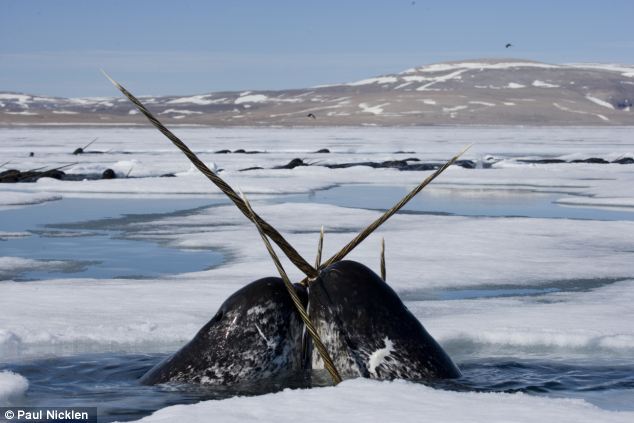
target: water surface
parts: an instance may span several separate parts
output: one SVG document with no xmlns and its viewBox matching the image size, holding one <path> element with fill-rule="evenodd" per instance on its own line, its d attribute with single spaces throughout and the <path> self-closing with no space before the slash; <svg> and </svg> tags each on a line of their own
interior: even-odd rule
<svg viewBox="0 0 634 423">
<path fill-rule="evenodd" d="M 146 223 L 168 216 L 193 215 L 209 207 L 228 204 L 228 200 L 212 200 L 200 198 L 136 199 L 70 199 L 0 211 L 0 231 L 15 232 L 29 232 L 31 236 L 0 241 L 1 255 L 49 261 L 54 260 L 63 261 L 64 265 L 57 269 L 4 272 L 3 279 L 26 280 L 57 278 L 149 278 L 208 269 L 223 262 L 223 256 L 219 251 L 185 250 L 168 246 L 158 241 L 135 236 L 136 223 Z M 477 217 L 512 217 L 603 220 L 634 220 L 634 210 L 620 210 L 561 206 L 554 201 L 565 195 L 560 193 L 539 193 L 521 190 L 477 190 L 437 189 L 431 188 L 420 193 L 403 208 L 402 213 L 449 215 Z M 275 203 L 308 202 L 385 211 L 403 197 L 410 188 L 394 186 L 368 185 L 344 185 L 305 194 L 273 196 L 268 201 Z M 483 294 L 465 292 L 461 294 L 450 293 L 451 298 L 474 298 Z M 500 296 L 514 295 L 510 292 L 499 292 Z"/>
<path fill-rule="evenodd" d="M 45 261 L 63 261 L 63 265 L 47 270 L 31 270 L 17 269 L 13 272 L 9 270 L 0 274 L 0 278 L 22 281 L 57 278 L 149 278 L 208 269 L 223 262 L 223 255 L 216 251 L 188 250 L 172 248 L 153 240 L 132 239 L 133 223 L 150 221 L 158 217 L 194 213 L 201 208 L 224 204 L 224 201 L 203 199 L 80 199 L 69 198 L 47 203 L 20 208 L 0 210 L 0 231 L 15 232 L 28 232 L 27 236 L 0 241 L 1 256 L 34 259 Z"/>
<path fill-rule="evenodd" d="M 328 385 L 328 380 L 319 375 L 302 374 L 279 380 L 268 381 L 236 388 L 201 386 L 197 385 L 159 386 L 143 386 L 137 380 L 149 369 L 164 358 L 165 354 L 85 354 L 76 356 L 44 359 L 18 364 L 0 365 L 0 370 L 11 370 L 24 376 L 30 381 L 29 390 L 19 405 L 28 406 L 98 406 L 99 422 L 136 420 L 164 407 L 177 404 L 190 404 L 204 400 L 223 399 L 238 395 L 258 395 L 279 391 L 286 388 L 313 388 Z M 586 363 L 571 364 L 554 361 L 490 359 L 458 363 L 463 375 L 460 379 L 430 382 L 435 388 L 467 392 L 522 392 L 527 394 L 554 397 L 582 398 L 602 408 L 613 410 L 634 410 L 630 395 L 634 386 L 634 365 L 594 365 Z"/>
<path fill-rule="evenodd" d="M 634 209 L 623 209 L 619 210 L 604 208 L 573 207 L 560 205 L 554 201 L 568 195 L 564 193 L 547 193 L 516 189 L 467 190 L 459 189 L 439 189 L 431 186 L 422 191 L 403 208 L 401 212 L 429 214 L 489 217 L 515 217 L 605 220 L 634 220 Z M 371 185 L 359 184 L 361 185 L 343 185 L 324 190 L 316 191 L 307 195 L 291 196 L 288 201 L 307 201 L 356 208 L 385 210 L 393 206 L 414 187 Z"/>
</svg>

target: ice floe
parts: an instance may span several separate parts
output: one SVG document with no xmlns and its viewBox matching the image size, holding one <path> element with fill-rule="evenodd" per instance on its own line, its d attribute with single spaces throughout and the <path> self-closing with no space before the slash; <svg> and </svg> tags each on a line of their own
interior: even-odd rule
<svg viewBox="0 0 634 423">
<path fill-rule="evenodd" d="M 13 275 L 17 275 L 24 271 L 43 270 L 53 271 L 54 270 L 61 270 L 71 267 L 70 263 L 62 261 L 48 260 L 40 260 L 28 259 L 28 258 L 0 256 L 0 281 L 4 280 Z"/>
<path fill-rule="evenodd" d="M 20 238 L 27 237 L 31 235 L 30 233 L 26 232 L 12 232 L 0 231 L 0 240 L 4 240 Z"/>
<path fill-rule="evenodd" d="M 35 192 L 17 192 L 5 191 L 0 196 L 0 208 L 4 206 L 17 206 L 33 204 L 38 204 L 50 201 L 58 200 L 62 198 L 60 195 Z"/>
<path fill-rule="evenodd" d="M 11 405 L 11 403 L 25 394 L 29 386 L 28 380 L 19 374 L 8 371 L 0 371 L 0 406 L 4 406 Z"/>
<path fill-rule="evenodd" d="M 511 421 L 525 423 L 551 421 L 575 423 L 593 423 L 597 421 L 609 423 L 625 423 L 634 418 L 634 412 L 613 412 L 602 410 L 581 400 L 540 398 L 523 394 L 454 392 L 434 389 L 421 385 L 403 381 L 385 382 L 358 379 L 343 382 L 339 386 L 304 390 L 286 390 L 282 392 L 255 397 L 237 397 L 219 401 L 207 401 L 192 405 L 181 405 L 165 408 L 139 421 L 144 422 L 168 422 L 179 421 L 198 422 L 207 421 L 212 416 L 227 423 L 249 421 L 273 422 L 277 423 L 303 421 L 338 422 L 342 419 L 369 422 L 397 421 L 402 423 L 426 420 L 436 422 L 494 422 Z"/>
</svg>

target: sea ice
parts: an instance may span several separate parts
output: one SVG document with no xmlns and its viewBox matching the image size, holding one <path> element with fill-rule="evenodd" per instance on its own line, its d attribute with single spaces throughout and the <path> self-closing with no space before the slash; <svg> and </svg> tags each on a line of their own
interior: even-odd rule
<svg viewBox="0 0 634 423">
<path fill-rule="evenodd" d="M 18 398 L 23 396 L 27 390 L 29 385 L 28 380 L 22 376 L 13 372 L 7 371 L 0 371 L 0 406 L 4 406 L 11 405 L 12 402 Z"/>
<path fill-rule="evenodd" d="M 179 405 L 165 408 L 139 421 L 150 423 L 181 421 L 196 422 L 208 421 L 210 416 L 227 423 L 234 422 L 254 421 L 282 423 L 302 421 L 339 422 L 343 419 L 352 421 L 375 422 L 396 421 L 405 423 L 409 422 L 432 421 L 437 423 L 448 422 L 504 422 L 511 421 L 525 423 L 559 422 L 564 423 L 594 423 L 598 421 L 609 423 L 629 423 L 634 417 L 633 412 L 613 412 L 602 410 L 581 400 L 543 398 L 523 394 L 454 392 L 430 388 L 422 385 L 403 381 L 383 382 L 361 379 L 343 381 L 339 386 L 301 390 L 285 390 L 278 393 L 252 397 L 236 397 L 220 401 L 207 401 L 192 405 Z"/>
<path fill-rule="evenodd" d="M 633 299 L 634 221 L 441 215 L 411 213 L 396 215 L 349 256 L 379 271 L 380 239 L 385 237 L 388 281 L 419 320 L 458 362 L 484 357 L 534 358 L 608 363 L 623 362 L 634 354 Z M 300 167 L 293 169 L 271 169 L 298 157 L 323 163 L 338 163 L 403 159 L 403 154 L 439 164 L 470 143 L 474 145 L 464 158 L 476 161 L 495 155 L 496 161 L 490 169 L 450 168 L 424 191 L 426 195 L 454 199 L 470 198 L 487 205 L 510 195 L 520 205 L 547 196 L 564 205 L 629 210 L 634 204 L 634 175 L 629 164 L 525 164 L 520 159 L 541 158 L 583 159 L 597 156 L 608 161 L 634 156 L 630 128 L 526 128 L 498 127 L 261 129 L 245 128 L 218 129 L 177 126 L 174 131 L 228 182 L 248 194 L 256 211 L 282 232 L 307 260 L 313 261 L 320 226 L 327 228 L 323 255 L 328 258 L 381 213 L 358 204 L 334 205 L 305 202 L 310 192 L 340 185 L 384 185 L 402 194 L 429 175 L 429 171 L 400 172 L 396 169 Z M 189 213 L 130 222 L 133 237 L 160 242 L 176 248 L 213 248 L 225 252 L 228 261 L 209 270 L 151 279 L 56 279 L 32 282 L 0 281 L 0 355 L 5 360 L 21 360 L 39 356 L 114 351 L 173 351 L 190 339 L 212 317 L 225 298 L 248 282 L 276 272 L 253 226 L 231 206 L 215 204 Z M 110 167 L 123 174 L 133 167 L 132 177 L 105 181 L 61 181 L 44 177 L 36 183 L 0 184 L 0 205 L 20 204 L 28 211 L 28 204 L 64 198 L 159 197 L 174 198 L 203 197 L 216 200 L 223 197 L 158 131 L 146 128 L 9 128 L 0 130 L 0 156 L 21 170 L 80 162 L 64 170 L 70 173 L 98 172 Z M 453 393 L 409 383 L 354 380 L 335 388 L 287 391 L 276 394 L 172 407 L 153 414 L 146 421 L 205 420 L 211 413 L 226 421 L 257 417 L 267 422 L 297 419 L 309 409 L 312 417 L 327 421 L 343 416 L 368 420 L 420 420 L 420 415 L 435 421 L 632 421 L 632 413 L 610 413 L 578 400 L 559 400 L 516 394 Z M 2 251 L 0 269 L 13 274 L 19 269 L 51 266 L 51 262 L 13 258 Z M 72 156 L 72 151 L 96 137 L 100 139 L 91 148 L 105 153 Z M 221 149 L 257 151 L 261 154 L 215 154 Z M 12 391 L 25 392 L 27 386 L 10 375 Z M 294 281 L 303 276 L 284 259 L 285 267 Z M 507 292 L 506 297 L 487 298 L 487 292 Z M 0 236 L 4 240 L 18 235 L 8 228 Z M 239 170 L 256 165 L 265 169 L 243 172 Z M 459 296 L 464 290 L 476 294 L 470 299 Z M 328 148 L 332 153 L 313 155 L 320 148 Z M 172 179 L 159 176 L 171 173 L 178 175 Z M 532 295 L 521 294 L 522 290 L 536 290 Z"/>
</svg>

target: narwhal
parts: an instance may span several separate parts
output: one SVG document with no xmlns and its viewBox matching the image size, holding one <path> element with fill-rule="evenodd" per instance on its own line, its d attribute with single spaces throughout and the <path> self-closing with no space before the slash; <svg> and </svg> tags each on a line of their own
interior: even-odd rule
<svg viewBox="0 0 634 423">
<path fill-rule="evenodd" d="M 466 149 L 451 159 L 426 178 L 396 204 L 359 233 L 337 253 L 321 264 L 321 248 L 315 266 L 309 264 L 276 229 L 254 212 L 250 204 L 198 158 L 182 141 L 153 116 L 139 100 L 106 74 L 109 80 L 143 113 L 154 126 L 177 146 L 199 170 L 219 188 L 255 226 L 259 232 L 280 276 L 261 279 L 247 285 L 228 298 L 217 313 L 186 345 L 145 374 L 140 381 L 148 384 L 167 383 L 189 383 L 232 385 L 279 377 L 310 369 L 326 369 L 336 384 L 345 378 L 363 377 L 377 379 L 395 379 L 422 380 L 459 377 L 461 372 L 441 347 L 407 308 L 386 282 L 383 252 L 380 276 L 361 263 L 343 260 L 351 251 L 460 157 Z M 275 243 L 289 260 L 307 277 L 294 285 L 289 279 L 269 240 Z"/>
<path fill-rule="evenodd" d="M 151 384 L 170 382 L 231 385 L 290 375 L 301 370 L 303 366 L 302 338 L 303 334 L 303 325 L 281 278 L 267 277 L 251 283 L 236 292 L 225 301 L 214 316 L 197 334 L 193 339 L 178 351 L 146 373 L 141 379 L 142 383 Z M 305 287 L 297 286 L 298 293 L 305 304 L 307 299 Z"/>
</svg>

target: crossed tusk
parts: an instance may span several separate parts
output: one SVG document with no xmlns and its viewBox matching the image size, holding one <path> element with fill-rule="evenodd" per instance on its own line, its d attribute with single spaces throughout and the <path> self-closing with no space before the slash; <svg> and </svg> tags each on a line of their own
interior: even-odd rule
<svg viewBox="0 0 634 423">
<path fill-rule="evenodd" d="M 386 271 L 385 250 L 385 240 L 386 239 L 382 238 L 381 243 L 380 267 L 381 277 L 386 283 Z"/>
<path fill-rule="evenodd" d="M 321 265 L 321 269 L 341 260 L 347 255 L 380 226 L 403 207 L 424 188 L 456 161 L 462 155 L 472 146 L 470 144 L 433 173 L 426 178 L 391 208 L 364 229 L 353 239 L 340 250 Z M 309 284 L 309 278 L 304 278 L 300 283 L 304 285 Z"/>
<path fill-rule="evenodd" d="M 316 348 L 324 363 L 324 366 L 330 374 L 335 385 L 342 381 L 341 377 L 336 368 L 328 352 L 307 313 L 280 261 L 273 248 L 255 217 L 255 213 L 252 208 L 246 197 L 242 193 L 242 197 L 247 208 L 253 219 L 252 219 L 285 285 L 300 316 L 306 327 L 307 331 L 310 335 Z"/>
<path fill-rule="evenodd" d="M 317 270 L 308 263 L 284 238 L 278 231 L 258 215 L 254 213 L 250 213 L 242 198 L 221 178 L 206 166 L 179 138 L 168 129 L 154 116 L 149 111 L 141 102 L 121 85 L 109 76 L 106 72 L 101 70 L 105 77 L 133 103 L 141 113 L 145 115 L 147 119 L 177 147 L 181 150 L 200 172 L 202 173 L 224 193 L 238 208 L 246 217 L 261 227 L 265 234 L 271 238 L 282 250 L 292 263 L 302 271 L 307 276 L 313 278 L 317 276 Z"/>
</svg>

